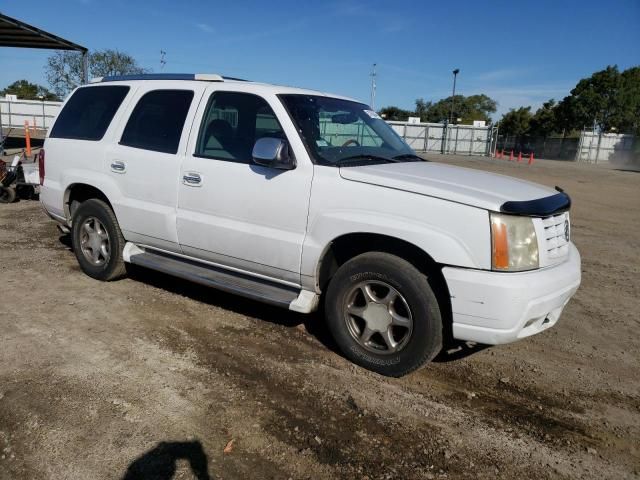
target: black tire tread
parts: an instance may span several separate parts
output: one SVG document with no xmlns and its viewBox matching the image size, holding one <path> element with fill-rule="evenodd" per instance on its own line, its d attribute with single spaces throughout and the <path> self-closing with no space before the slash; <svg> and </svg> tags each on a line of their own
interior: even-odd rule
<svg viewBox="0 0 640 480">
<path fill-rule="evenodd" d="M 440 352 L 443 342 L 442 320 L 437 300 L 428 282 L 427 277 L 409 262 L 397 256 L 385 252 L 371 251 L 357 256 L 344 263 L 338 270 L 330 282 L 325 299 L 325 311 L 330 312 L 337 295 L 336 289 L 341 288 L 342 275 L 359 264 L 374 263 L 384 270 L 395 272 L 408 279 L 426 295 L 429 306 L 436 309 L 439 323 L 430 333 L 429 342 L 420 356 L 411 359 L 404 368 L 383 369 L 365 365 L 360 361 L 354 359 L 352 354 L 342 351 L 349 359 L 362 366 L 387 376 L 400 377 L 408 374 L 418 369 L 431 360 Z"/>
<path fill-rule="evenodd" d="M 111 224 L 116 235 L 116 239 L 111 239 L 112 245 L 111 252 L 110 267 L 98 276 L 89 273 L 85 271 L 88 275 L 103 281 L 113 281 L 122 278 L 126 275 L 126 268 L 123 256 L 123 249 L 125 244 L 125 240 L 121 231 L 115 214 L 110 206 L 102 200 L 95 198 L 82 202 L 77 208 L 74 213 L 73 227 L 77 224 L 76 219 L 82 215 L 85 210 L 92 209 L 97 209 L 106 217 L 106 221 Z M 79 261 L 82 254 L 80 250 L 76 249 L 75 240 L 75 228 L 74 230 L 74 251 Z"/>
<path fill-rule="evenodd" d="M 13 203 L 16 199 L 16 191 L 14 187 L 1 187 L 0 185 L 0 203 L 7 203 L 5 204 Z"/>
</svg>

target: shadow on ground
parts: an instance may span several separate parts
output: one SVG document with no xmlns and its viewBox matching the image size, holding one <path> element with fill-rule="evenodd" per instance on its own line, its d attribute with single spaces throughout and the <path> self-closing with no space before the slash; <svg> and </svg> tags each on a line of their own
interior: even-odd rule
<svg viewBox="0 0 640 480">
<path fill-rule="evenodd" d="M 127 263 L 127 274 L 130 279 L 142 282 L 191 299 L 196 301 L 228 310 L 241 315 L 254 318 L 285 327 L 291 328 L 303 325 L 306 331 L 313 336 L 326 347 L 335 352 L 340 353 L 323 320 L 322 306 L 317 312 L 305 315 L 224 292 L 166 274 Z"/>
<path fill-rule="evenodd" d="M 199 480 L 210 480 L 208 469 L 208 458 L 199 440 L 190 442 L 161 442 L 155 447 L 134 460 L 129 466 L 121 480 L 171 480 L 176 472 L 178 459 L 187 461 L 195 478 Z"/>
</svg>

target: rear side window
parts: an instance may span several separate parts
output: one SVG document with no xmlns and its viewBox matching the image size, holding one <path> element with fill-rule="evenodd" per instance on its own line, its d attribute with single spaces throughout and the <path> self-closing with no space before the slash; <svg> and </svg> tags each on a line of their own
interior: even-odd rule
<svg viewBox="0 0 640 480">
<path fill-rule="evenodd" d="M 139 100 L 128 121 L 119 144 L 132 147 L 173 154 L 177 153 L 179 143 L 187 114 L 194 95 L 193 91 L 183 90 L 156 90 L 147 93 Z"/>
<path fill-rule="evenodd" d="M 67 102 L 58 117 L 51 131 L 49 138 L 61 138 L 97 141 L 102 139 L 110 123 L 129 90 L 129 86 L 100 86 L 98 87 L 86 87 L 78 89 Z"/>
</svg>

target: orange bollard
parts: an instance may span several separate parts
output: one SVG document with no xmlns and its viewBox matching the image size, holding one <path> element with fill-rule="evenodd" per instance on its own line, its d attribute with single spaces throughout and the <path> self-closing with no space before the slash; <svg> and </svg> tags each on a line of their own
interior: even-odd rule
<svg viewBox="0 0 640 480">
<path fill-rule="evenodd" d="M 24 124 L 25 138 L 26 146 L 26 150 L 27 156 L 31 156 L 31 145 L 29 127 L 29 122 L 25 120 Z"/>
<path fill-rule="evenodd" d="M 519 152 L 518 159 L 516 160 L 520 163 L 522 160 L 522 152 Z"/>
<path fill-rule="evenodd" d="M 510 153 L 509 161 L 513 161 L 514 159 L 514 153 L 512 149 Z"/>
<path fill-rule="evenodd" d="M 528 164 L 529 165 L 533 164 L 534 160 L 534 155 L 532 151 L 530 154 L 530 155 L 529 159 Z"/>
</svg>

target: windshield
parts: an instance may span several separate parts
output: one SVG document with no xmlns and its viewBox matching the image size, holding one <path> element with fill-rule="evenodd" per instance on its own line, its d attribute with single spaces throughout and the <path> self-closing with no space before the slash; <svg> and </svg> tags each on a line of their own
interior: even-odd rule
<svg viewBox="0 0 640 480">
<path fill-rule="evenodd" d="M 310 95 L 287 94 L 280 96 L 291 116 L 309 152 L 317 164 L 337 166 L 360 165 L 405 161 L 418 161 L 422 160 L 385 121 L 367 106 L 356 102 L 334 98 Z"/>
</svg>

